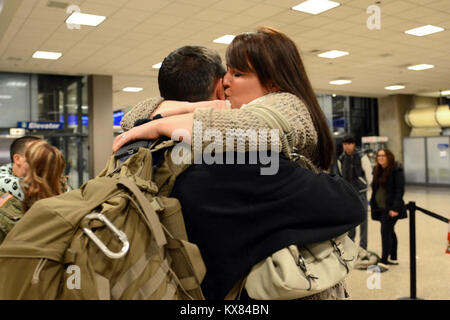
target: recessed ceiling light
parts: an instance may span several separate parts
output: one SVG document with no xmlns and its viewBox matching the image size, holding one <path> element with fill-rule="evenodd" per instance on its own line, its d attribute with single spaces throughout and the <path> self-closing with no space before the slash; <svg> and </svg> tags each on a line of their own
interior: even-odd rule
<svg viewBox="0 0 450 320">
<path fill-rule="evenodd" d="M 143 88 L 137 87 L 125 87 L 127 88 L 123 88 L 122 91 L 129 92 L 139 92 L 143 90 Z"/>
<path fill-rule="evenodd" d="M 0 99 L 10 99 L 13 97 L 10 95 L 0 95 Z"/>
<path fill-rule="evenodd" d="M 334 1 L 324 0 L 310 0 L 303 2 L 291 8 L 294 10 L 303 12 L 316 15 L 317 14 L 324 12 L 335 7 L 340 6 L 340 3 Z"/>
<path fill-rule="evenodd" d="M 408 68 L 409 70 L 413 70 L 417 71 L 429 69 L 434 68 L 434 65 L 426 64 L 418 64 L 420 65 L 409 66 Z"/>
<path fill-rule="evenodd" d="M 338 80 L 334 80 L 329 82 L 330 84 L 337 85 L 343 85 L 352 83 L 352 81 L 350 80 L 344 79 L 340 79 Z"/>
<path fill-rule="evenodd" d="M 383 89 L 394 91 L 392 90 L 400 90 L 405 88 L 405 86 L 401 85 L 391 85 L 393 86 L 388 86 Z"/>
<path fill-rule="evenodd" d="M 446 30 L 444 28 L 431 25 L 427 25 L 425 26 L 420 27 L 413 29 L 411 29 L 404 32 L 407 34 L 418 36 L 424 36 L 439 32 Z"/>
<path fill-rule="evenodd" d="M 92 26 L 97 26 L 105 20 L 107 18 L 104 16 L 95 15 L 91 14 L 87 14 L 78 12 L 74 12 L 67 18 L 65 22 L 68 24 L 74 24 Z"/>
<path fill-rule="evenodd" d="M 324 52 L 320 54 L 318 54 L 319 57 L 328 58 L 332 59 L 340 57 L 347 55 L 349 55 L 349 52 L 342 51 L 338 50 L 332 50 L 330 51 Z"/>
<path fill-rule="evenodd" d="M 161 68 L 162 64 L 162 62 L 155 64 L 152 66 L 152 68 L 157 69 Z"/>
<path fill-rule="evenodd" d="M 32 58 L 41 59 L 46 59 L 55 60 L 59 59 L 62 55 L 62 53 L 56 52 L 37 51 L 33 54 Z"/>
<path fill-rule="evenodd" d="M 450 95 L 450 90 L 445 90 L 447 91 L 441 91 L 441 95 Z"/>
<path fill-rule="evenodd" d="M 214 43 L 229 44 L 232 42 L 235 37 L 234 35 L 228 35 L 228 34 L 213 40 Z"/>
</svg>

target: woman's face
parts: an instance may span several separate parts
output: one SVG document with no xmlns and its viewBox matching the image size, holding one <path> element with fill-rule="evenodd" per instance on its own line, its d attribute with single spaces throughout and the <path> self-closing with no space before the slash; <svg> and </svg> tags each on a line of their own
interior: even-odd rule
<svg viewBox="0 0 450 320">
<path fill-rule="evenodd" d="M 377 163 L 383 167 L 383 168 L 387 167 L 388 163 L 388 160 L 386 154 L 384 150 L 380 150 L 377 154 Z"/>
<path fill-rule="evenodd" d="M 243 104 L 247 104 L 255 99 L 267 94 L 270 91 L 262 85 L 259 80 L 258 76 L 254 73 L 244 73 L 229 66 L 227 72 L 224 77 L 223 83 L 225 91 L 225 95 L 226 99 L 230 101 L 232 108 L 240 108 Z"/>
</svg>

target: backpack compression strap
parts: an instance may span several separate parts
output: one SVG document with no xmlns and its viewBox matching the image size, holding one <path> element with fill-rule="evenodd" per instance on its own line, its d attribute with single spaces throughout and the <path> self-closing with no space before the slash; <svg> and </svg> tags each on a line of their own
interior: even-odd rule
<svg viewBox="0 0 450 320">
<path fill-rule="evenodd" d="M 133 181 L 125 177 L 121 177 L 118 182 L 118 185 L 122 185 L 135 195 L 137 201 L 145 215 L 147 225 L 152 232 L 159 247 L 163 247 L 167 242 L 167 240 L 165 236 L 158 217 L 151 203 L 144 195 L 139 189 Z"/>
</svg>

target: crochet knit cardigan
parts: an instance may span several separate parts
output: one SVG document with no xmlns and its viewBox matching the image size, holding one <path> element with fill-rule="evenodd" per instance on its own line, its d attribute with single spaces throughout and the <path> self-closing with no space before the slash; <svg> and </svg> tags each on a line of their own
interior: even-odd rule
<svg viewBox="0 0 450 320">
<path fill-rule="evenodd" d="M 246 130 L 257 130 L 264 129 L 271 130 L 270 126 L 266 123 L 251 110 L 245 107 L 259 105 L 268 106 L 275 109 L 282 114 L 293 129 L 295 137 L 297 152 L 311 161 L 314 157 L 317 151 L 317 147 L 318 137 L 308 109 L 304 103 L 295 95 L 288 93 L 271 93 L 254 100 L 238 109 L 224 110 L 216 110 L 212 108 L 199 108 L 194 111 L 193 145 L 201 139 L 203 149 L 211 142 L 199 138 L 198 133 L 203 134 L 208 129 L 215 129 L 219 131 L 223 138 L 223 146 L 227 146 L 226 136 L 231 134 L 234 138 L 234 150 L 240 150 L 235 147 L 245 142 L 245 151 L 254 151 L 259 150 L 258 145 L 252 138 L 250 140 Z M 128 130 L 132 128 L 136 120 L 143 118 L 148 118 L 164 99 L 160 97 L 148 99 L 137 104 L 133 109 L 126 113 L 122 120 L 121 125 L 124 130 Z M 267 138 L 267 144 L 270 149 L 271 142 L 270 136 L 268 133 Z M 284 152 L 280 148 L 278 151 Z"/>
</svg>

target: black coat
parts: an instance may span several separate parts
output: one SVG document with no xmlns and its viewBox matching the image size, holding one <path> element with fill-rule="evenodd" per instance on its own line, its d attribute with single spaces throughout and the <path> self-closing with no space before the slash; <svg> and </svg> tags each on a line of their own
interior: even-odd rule
<svg viewBox="0 0 450 320">
<path fill-rule="evenodd" d="M 202 286 L 206 298 L 222 300 L 236 282 L 248 274 L 252 266 L 279 250 L 291 244 L 304 244 L 327 240 L 347 232 L 364 221 L 365 209 L 357 193 L 352 186 L 341 177 L 328 174 L 315 174 L 280 156 L 279 171 L 274 175 L 260 175 L 261 165 L 253 164 L 193 165 L 178 177 L 172 193 L 181 203 L 189 240 L 197 244 L 202 254 L 207 270 Z"/>
<path fill-rule="evenodd" d="M 372 182 L 372 194 L 370 202 L 372 214 L 372 220 L 381 220 L 381 214 L 388 214 L 389 210 L 397 211 L 400 214 L 395 218 L 400 219 L 406 218 L 406 208 L 403 199 L 405 188 L 405 182 L 404 171 L 402 167 L 399 163 L 397 163 L 392 169 L 387 179 L 386 184 L 386 209 L 382 210 L 377 206 L 375 198 L 376 193 L 377 189 Z"/>
</svg>

